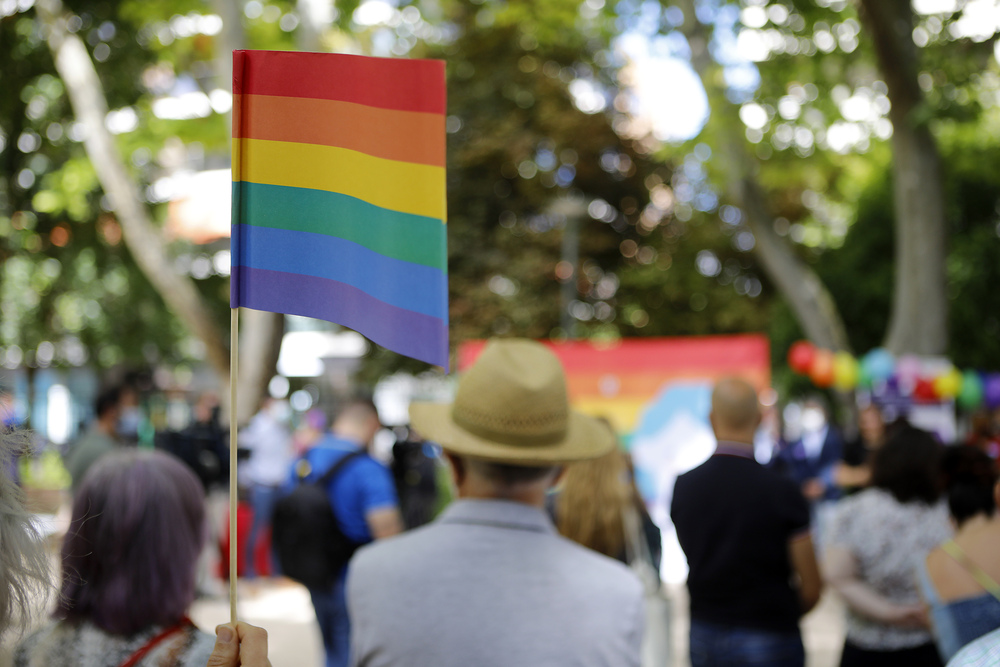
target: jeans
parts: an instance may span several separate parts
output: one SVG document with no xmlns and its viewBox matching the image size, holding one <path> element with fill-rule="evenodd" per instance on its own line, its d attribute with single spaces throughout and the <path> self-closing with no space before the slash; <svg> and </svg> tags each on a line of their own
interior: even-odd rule
<svg viewBox="0 0 1000 667">
<path fill-rule="evenodd" d="M 310 594 L 320 628 L 326 655 L 325 667 L 347 667 L 349 656 L 350 626 L 347 609 L 345 592 L 346 570 L 339 575 L 331 589 L 310 589 Z"/>
<path fill-rule="evenodd" d="M 253 520 L 251 529 L 247 539 L 245 561 L 245 576 L 253 579 L 256 575 L 256 549 L 258 540 L 263 536 L 270 525 L 275 505 L 279 497 L 280 487 L 258 484 L 254 484 L 251 488 L 251 501 L 253 509 Z M 271 575 L 276 576 L 280 574 L 278 563 L 272 543 L 270 554 Z"/>
<path fill-rule="evenodd" d="M 778 632 L 746 628 L 726 627 L 692 620 L 690 634 L 690 655 L 692 667 L 741 667 L 746 666 L 789 667 L 803 667 L 805 660 L 804 647 L 799 632 Z"/>
</svg>

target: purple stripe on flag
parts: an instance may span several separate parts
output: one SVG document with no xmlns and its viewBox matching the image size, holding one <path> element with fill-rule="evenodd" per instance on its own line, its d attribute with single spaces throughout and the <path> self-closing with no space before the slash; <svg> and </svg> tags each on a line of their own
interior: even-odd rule
<svg viewBox="0 0 1000 667">
<path fill-rule="evenodd" d="M 387 304 L 352 286 L 332 280 L 304 275 L 234 266 L 232 278 L 236 286 L 233 291 L 241 306 L 260 310 L 306 316 L 332 321 L 355 330 L 380 345 L 402 354 L 448 369 L 448 330 L 447 321 Z"/>
</svg>

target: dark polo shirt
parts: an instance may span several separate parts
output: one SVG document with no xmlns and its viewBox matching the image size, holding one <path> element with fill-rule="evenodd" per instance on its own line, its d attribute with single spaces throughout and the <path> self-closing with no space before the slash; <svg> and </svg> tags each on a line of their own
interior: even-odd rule
<svg viewBox="0 0 1000 667">
<path fill-rule="evenodd" d="M 734 627 L 796 632 L 801 611 L 799 599 L 790 582 L 792 574 L 788 551 L 789 540 L 809 529 L 809 510 L 807 502 L 794 482 L 759 465 L 750 451 L 720 442 L 716 452 L 707 462 L 677 478 L 671 508 L 671 517 L 690 568 L 688 580 L 692 620 Z"/>
</svg>

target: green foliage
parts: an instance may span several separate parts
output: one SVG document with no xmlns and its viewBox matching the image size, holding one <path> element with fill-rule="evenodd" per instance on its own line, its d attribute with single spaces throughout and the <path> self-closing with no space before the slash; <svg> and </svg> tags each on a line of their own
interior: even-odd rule
<svg viewBox="0 0 1000 667">
<path fill-rule="evenodd" d="M 0 293 L 4 316 L 0 329 L 0 347 L 19 347 L 28 365 L 143 365 L 161 360 L 171 363 L 197 358 L 199 348 L 169 310 L 122 243 L 121 231 L 81 142 L 82 137 L 33 11 L 0 17 L 0 88 L 20 93 L 0 96 Z M 153 104 L 180 77 L 207 93 L 218 84 L 214 79 L 215 36 L 199 30 L 212 10 L 204 0 L 66 0 L 70 28 L 86 43 L 102 82 L 109 107 L 119 120 L 117 142 L 140 192 L 147 193 L 154 219 L 163 221 L 168 211 L 150 188 L 160 178 L 191 156 L 223 166 L 229 151 L 229 123 L 224 113 L 191 120 L 167 120 L 153 114 Z M 220 324 L 227 322 L 227 279 L 215 274 L 197 282 Z M 285 48 L 291 45 L 290 36 L 263 20 L 262 45 Z M 206 251 L 176 242 L 171 249 L 181 265 Z M 41 351 L 52 345 L 55 354 Z"/>
<path fill-rule="evenodd" d="M 352 21 L 360 0 L 337 2 L 335 24 L 322 35 L 322 45 L 373 51 L 388 42 L 394 54 L 446 59 L 449 97 L 448 175 L 450 300 L 453 343 L 494 335 L 591 338 L 766 331 L 772 336 L 776 382 L 794 388 L 783 369 L 786 347 L 802 334 L 752 255 L 754 240 L 729 198 L 730 165 L 720 148 L 733 133 L 757 159 L 754 176 L 764 188 L 777 230 L 826 282 L 847 324 L 852 347 L 860 353 L 882 342 L 892 296 L 893 227 L 888 132 L 879 115 L 862 120 L 846 117 L 844 101 L 857 95 L 881 110 L 888 101 L 853 2 L 798 0 L 697 2 L 711 38 L 710 119 L 700 136 L 677 147 L 629 135 L 615 36 L 646 21 L 677 44 L 676 21 L 669 4 L 556 0 L 406 0 L 398 5 L 412 20 L 367 28 Z M 54 363 L 66 363 L 80 345 L 96 365 L 193 360 L 185 333 L 127 253 L 71 118 L 71 111 L 33 12 L 0 17 L 0 90 L 18 92 L 0 96 L 0 300 L 0 344 L 34 351 L 45 341 L 56 344 Z M 946 157 L 951 231 L 952 357 L 962 365 L 990 367 L 1000 351 L 997 294 L 1000 121 L 995 110 L 1000 81 L 990 40 L 955 39 L 948 30 L 957 15 L 919 17 L 925 107 L 914 121 L 930 123 Z M 224 113 L 187 121 L 158 118 L 153 105 L 180 77 L 204 93 L 229 84 L 216 81 L 220 37 L 188 28 L 213 10 L 205 0 L 65 0 L 75 29 L 92 51 L 111 109 L 134 115 L 134 126 L 116 137 L 142 192 L 186 157 L 190 167 L 225 166 L 229 133 Z M 292 0 L 270 0 L 243 22 L 248 47 L 295 49 Z M 566 331 L 561 320 L 563 239 L 574 220 L 579 228 L 579 262 L 570 291 L 575 317 Z M 733 44 L 744 20 L 758 20 L 773 49 L 751 68 L 732 59 Z M 216 274 L 198 282 L 203 295 L 224 326 L 226 279 Z M 397 368 L 425 368 L 377 349 L 365 365 L 369 380 Z M 604 97 L 606 108 L 587 114 L 576 105 L 570 85 L 584 85 Z M 207 250 L 176 243 L 171 249 L 181 262 Z M 735 86 L 735 69 L 760 77 L 757 86 Z M 749 128 L 738 119 L 755 106 L 764 122 Z M 153 218 L 164 221 L 167 208 L 150 195 Z"/>
</svg>

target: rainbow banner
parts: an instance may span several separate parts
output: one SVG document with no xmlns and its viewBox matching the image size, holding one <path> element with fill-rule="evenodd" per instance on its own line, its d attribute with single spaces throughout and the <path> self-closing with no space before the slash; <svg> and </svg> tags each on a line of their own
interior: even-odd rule
<svg viewBox="0 0 1000 667">
<path fill-rule="evenodd" d="M 563 364 L 567 378 L 567 391 L 574 407 L 586 413 L 607 418 L 619 434 L 626 436 L 642 429 L 643 419 L 662 407 L 657 401 L 676 387 L 703 386 L 707 392 L 720 377 L 731 375 L 743 377 L 760 391 L 770 386 L 770 352 L 768 338 L 758 334 L 741 335 L 658 337 L 623 339 L 609 343 L 578 341 L 547 343 Z M 458 367 L 461 372 L 472 364 L 481 352 L 487 341 L 467 341 L 458 348 Z M 699 418 L 707 417 L 707 408 Z"/>
<path fill-rule="evenodd" d="M 349 327 L 393 351 L 440 366 L 448 367 L 448 306 L 445 168 L 445 69 L 442 61 L 362 57 L 354 55 L 234 50 L 232 167 L 233 175 L 231 306 L 314 317 Z"/>
</svg>

